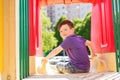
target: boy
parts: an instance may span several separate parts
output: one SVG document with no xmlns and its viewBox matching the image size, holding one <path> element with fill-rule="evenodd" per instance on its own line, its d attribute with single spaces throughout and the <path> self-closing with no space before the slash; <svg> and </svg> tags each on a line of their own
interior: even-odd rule
<svg viewBox="0 0 120 80">
<path fill-rule="evenodd" d="M 56 55 L 63 50 L 65 50 L 69 58 L 69 62 L 61 62 L 56 65 L 57 68 L 59 72 L 64 73 L 84 73 L 89 72 L 90 67 L 90 63 L 87 50 L 86 47 L 87 45 L 89 48 L 91 53 L 94 53 L 94 51 L 90 41 L 86 40 L 83 38 L 79 36 L 75 35 L 74 30 L 74 26 L 72 22 L 68 20 L 65 20 L 59 24 L 58 29 L 60 33 L 60 35 L 63 39 L 63 41 L 59 46 L 54 49 L 42 60 L 43 62 L 50 58 L 54 57 Z"/>
</svg>

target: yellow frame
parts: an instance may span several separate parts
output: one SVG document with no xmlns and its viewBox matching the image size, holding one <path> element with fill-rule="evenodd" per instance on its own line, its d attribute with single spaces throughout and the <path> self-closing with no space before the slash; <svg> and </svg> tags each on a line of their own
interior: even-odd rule
<svg viewBox="0 0 120 80">
<path fill-rule="evenodd" d="M 3 65 L 3 60 L 4 46 L 4 35 L 3 37 L 4 33 L 4 27 L 3 23 L 4 25 L 3 21 L 4 23 L 3 19 L 4 21 L 3 16 L 3 0 L 0 0 L 0 72 L 3 72 L 3 67 L 4 63 Z"/>
</svg>

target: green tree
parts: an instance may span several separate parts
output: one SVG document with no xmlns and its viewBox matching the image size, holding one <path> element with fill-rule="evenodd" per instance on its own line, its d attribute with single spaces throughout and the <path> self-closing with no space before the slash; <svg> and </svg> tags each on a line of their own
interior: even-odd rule
<svg viewBox="0 0 120 80">
<path fill-rule="evenodd" d="M 91 27 L 91 12 L 89 12 L 83 20 L 78 18 L 73 19 L 73 23 L 75 27 L 75 32 L 76 34 L 81 36 L 88 40 L 90 40 L 90 36 L 91 32 L 90 34 L 91 29 L 90 31 Z"/>
<path fill-rule="evenodd" d="M 83 23 L 83 19 L 78 18 L 74 18 L 73 21 L 73 22 L 75 29 L 75 33 L 78 35 L 80 35 L 80 31 L 82 30 L 84 24 Z"/>
<path fill-rule="evenodd" d="M 84 25 L 85 24 L 83 29 L 82 32 L 83 32 L 83 36 L 88 40 L 90 40 L 91 28 L 91 12 L 89 12 L 86 16 L 84 20 L 83 21 Z"/>
<path fill-rule="evenodd" d="M 49 51 L 53 49 L 54 45 L 55 47 L 57 43 L 57 40 L 54 36 L 55 32 L 51 30 L 50 26 L 51 28 L 51 22 L 49 18 L 47 16 L 45 11 L 44 10 L 43 8 L 41 12 L 43 13 L 41 13 L 42 17 L 42 42 L 43 52 L 45 53 Z M 45 55 L 46 55 L 47 54 L 45 54 Z"/>
</svg>

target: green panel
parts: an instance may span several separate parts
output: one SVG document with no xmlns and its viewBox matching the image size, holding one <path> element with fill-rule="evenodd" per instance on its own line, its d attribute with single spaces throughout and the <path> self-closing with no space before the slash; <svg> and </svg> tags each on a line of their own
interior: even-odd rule
<svg viewBox="0 0 120 80">
<path fill-rule="evenodd" d="M 24 50 L 23 54 L 24 62 L 23 60 L 23 65 L 24 69 L 23 67 L 24 72 L 22 73 L 24 73 L 24 77 L 26 77 L 26 64 L 25 66 L 26 59 L 25 58 L 27 58 L 26 53 L 26 47 L 27 49 L 26 44 L 26 31 L 25 33 L 26 29 L 26 21 L 25 17 L 26 19 L 25 14 L 26 10 L 25 12 L 25 7 L 26 3 L 25 5 L 25 0 L 24 0 L 23 5 L 24 5 L 23 12 L 23 16 L 24 14 L 23 18 L 24 16 L 23 23 L 23 27 L 24 25 L 23 30 L 23 34 L 24 32 L 23 39 L 23 44 Z"/>
<path fill-rule="evenodd" d="M 28 26 L 29 28 L 28 22 L 29 18 L 28 20 L 28 0 L 20 0 L 19 3 L 20 3 L 19 8 L 20 12 L 19 10 L 20 14 L 20 21 L 19 19 L 20 23 L 20 45 L 19 43 L 20 47 L 20 52 L 19 50 L 20 54 L 20 80 L 21 80 L 26 77 L 29 76 L 29 48 L 28 50 L 29 46 L 29 39 L 28 41 L 29 37 L 29 31 L 27 30 L 29 30 Z"/>
<path fill-rule="evenodd" d="M 24 60 L 25 67 L 24 65 L 25 69 L 25 76 L 26 78 L 29 74 L 29 39 L 28 41 L 29 37 L 29 33 L 28 29 L 29 31 L 28 22 L 29 18 L 28 11 L 28 0 L 24 0 L 25 7 L 24 12 L 25 15 L 24 18 L 25 16 L 24 20 L 25 24 L 24 22 L 24 34 L 25 32 L 24 39 L 25 43 L 24 44 L 24 50 L 25 48 L 24 52 L 25 50 L 25 56 L 24 54 L 25 62 Z M 26 62 L 27 62 L 27 63 L 26 64 Z"/>
<path fill-rule="evenodd" d="M 20 45 L 19 43 L 20 47 L 20 53 L 19 51 L 20 55 L 20 77 L 22 80 L 23 76 L 23 66 L 21 65 L 23 62 L 23 58 L 24 60 L 23 55 L 23 44 L 22 46 L 23 42 L 23 31 L 22 33 L 23 29 L 23 13 L 22 8 L 23 6 L 22 5 L 23 1 L 21 0 L 20 1 L 20 21 L 19 19 L 20 23 L 20 30 L 19 28 L 20 32 Z"/>
<path fill-rule="evenodd" d="M 116 49 L 116 60 L 117 68 L 117 72 L 120 72 L 120 0 L 112 0 L 112 6 L 113 14 L 114 28 L 115 39 Z"/>
</svg>

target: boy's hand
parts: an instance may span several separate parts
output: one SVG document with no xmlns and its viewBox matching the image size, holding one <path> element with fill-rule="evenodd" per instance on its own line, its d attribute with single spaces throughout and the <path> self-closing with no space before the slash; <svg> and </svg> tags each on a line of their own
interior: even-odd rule
<svg viewBox="0 0 120 80">
<path fill-rule="evenodd" d="M 39 68 L 37 69 L 39 74 L 46 74 L 47 73 L 46 69 L 46 65 L 48 61 L 46 58 L 43 58 L 41 61 L 41 66 L 37 67 Z"/>
<path fill-rule="evenodd" d="M 47 63 L 49 61 L 45 58 L 44 57 L 41 61 L 42 64 Z"/>
</svg>

